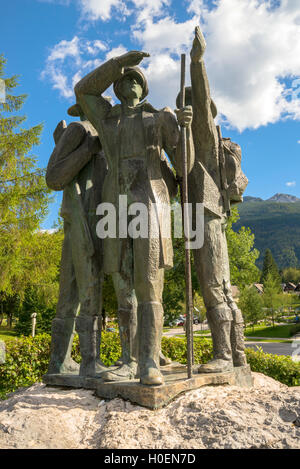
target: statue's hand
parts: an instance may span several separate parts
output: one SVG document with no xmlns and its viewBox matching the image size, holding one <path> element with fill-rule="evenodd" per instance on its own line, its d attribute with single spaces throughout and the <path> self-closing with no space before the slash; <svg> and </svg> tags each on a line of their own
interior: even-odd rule
<svg viewBox="0 0 300 469">
<path fill-rule="evenodd" d="M 177 120 L 180 127 L 188 127 L 191 125 L 193 116 L 193 111 L 192 106 L 187 106 L 185 107 L 180 109 L 176 109 L 175 112 L 177 116 Z"/>
<path fill-rule="evenodd" d="M 200 61 L 202 58 L 204 54 L 206 47 L 206 43 L 203 35 L 199 26 L 198 25 L 195 29 L 195 37 L 193 43 L 192 49 L 190 54 L 192 62 L 196 63 Z"/>
<path fill-rule="evenodd" d="M 121 67 L 131 67 L 139 65 L 140 62 L 146 57 L 150 57 L 150 54 L 140 51 L 131 51 L 117 58 L 117 60 Z"/>
</svg>

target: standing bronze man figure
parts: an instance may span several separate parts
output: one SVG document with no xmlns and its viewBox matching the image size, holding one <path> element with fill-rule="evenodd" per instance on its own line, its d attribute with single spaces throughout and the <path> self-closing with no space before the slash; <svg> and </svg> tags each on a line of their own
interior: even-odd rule
<svg viewBox="0 0 300 469">
<path fill-rule="evenodd" d="M 147 238 L 133 238 L 128 235 L 124 237 L 120 230 L 115 238 L 111 237 L 104 238 L 104 271 L 112 275 L 118 301 L 119 314 L 130 314 L 131 306 L 126 300 L 134 287 L 138 305 L 138 361 L 141 383 L 147 385 L 161 385 L 163 380 L 159 367 L 159 355 L 163 323 L 162 293 L 163 289 L 164 269 L 172 267 L 173 259 L 171 234 L 165 235 L 171 222 L 170 216 L 165 216 L 164 206 L 170 203 L 168 190 L 162 174 L 161 163 L 163 150 L 165 150 L 177 172 L 181 175 L 181 165 L 178 124 L 187 126 L 189 171 L 193 164 L 193 144 L 191 133 L 192 110 L 190 106 L 179 111 L 177 115 L 178 123 L 173 113 L 167 108 L 158 111 L 146 101 L 141 101 L 148 95 L 148 85 L 143 73 L 137 66 L 148 54 L 137 51 L 132 51 L 119 57 L 109 60 L 81 80 L 75 87 L 76 96 L 85 114 L 97 131 L 108 163 L 108 172 L 104 184 L 102 200 L 111 203 L 119 213 L 119 196 L 126 196 L 127 207 L 136 202 L 143 203 L 147 209 L 149 226 L 154 214 L 158 222 L 158 236 L 151 236 L 151 225 Z M 107 102 L 102 95 L 112 83 L 121 103 L 114 106 Z M 133 356 L 130 366 L 135 370 L 136 364 Z"/>
<path fill-rule="evenodd" d="M 213 342 L 213 360 L 199 368 L 199 372 L 216 372 L 229 371 L 235 366 L 247 365 L 244 350 L 243 323 L 243 317 L 232 297 L 230 281 L 230 273 L 227 244 L 225 232 L 226 221 L 230 208 L 230 203 L 235 203 L 242 200 L 242 194 L 247 184 L 247 179 L 240 170 L 241 155 L 239 146 L 228 139 L 220 139 L 220 134 L 214 121 L 217 114 L 217 109 L 211 98 L 208 80 L 203 57 L 206 46 L 204 38 L 199 27 L 197 26 L 191 54 L 191 81 L 192 87 L 186 90 L 186 103 L 193 105 L 193 119 L 192 128 L 195 150 L 195 164 L 189 176 L 189 201 L 194 204 L 203 202 L 204 208 L 204 243 L 202 248 L 193 250 L 195 266 L 207 311 L 207 318 L 211 330 Z"/>
<path fill-rule="evenodd" d="M 106 163 L 95 128 L 88 122 L 79 105 L 75 104 L 67 112 L 72 116 L 80 117 L 81 121 L 70 123 L 67 127 L 64 120 L 59 123 L 54 133 L 54 138 L 56 145 L 48 163 L 46 178 L 47 185 L 54 190 L 63 190 L 63 200 L 61 214 L 64 220 L 64 240 L 61 260 L 59 294 L 56 316 L 52 323 L 51 357 L 48 372 L 50 374 L 77 372 L 79 367 L 71 358 L 71 353 L 74 331 L 74 327 L 79 335 L 82 360 L 79 371 L 81 376 L 92 376 L 107 369 L 100 361 L 101 321 L 102 255 L 102 241 L 96 237 L 96 207 L 101 201 L 101 195 L 103 183 L 107 170 Z M 79 308 L 80 312 L 76 318 Z"/>
</svg>

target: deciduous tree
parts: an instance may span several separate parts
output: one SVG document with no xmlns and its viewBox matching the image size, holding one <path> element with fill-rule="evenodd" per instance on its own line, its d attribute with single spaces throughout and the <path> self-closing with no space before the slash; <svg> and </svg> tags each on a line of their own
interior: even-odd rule
<svg viewBox="0 0 300 469">
<path fill-rule="evenodd" d="M 233 208 L 231 217 L 228 219 L 226 232 L 228 247 L 228 252 L 230 264 L 231 282 L 232 285 L 237 285 L 240 289 L 259 280 L 260 272 L 255 263 L 259 255 L 259 251 L 254 248 L 254 235 L 249 228 L 241 227 L 237 233 L 232 229 L 232 225 L 239 220 L 239 216 L 237 208 Z"/>
<path fill-rule="evenodd" d="M 261 296 L 255 289 L 253 286 L 246 286 L 242 291 L 239 300 L 239 306 L 243 314 L 246 324 L 251 324 L 254 332 L 254 327 L 258 322 L 258 321 L 264 317 L 263 308 L 263 304 Z"/>
</svg>

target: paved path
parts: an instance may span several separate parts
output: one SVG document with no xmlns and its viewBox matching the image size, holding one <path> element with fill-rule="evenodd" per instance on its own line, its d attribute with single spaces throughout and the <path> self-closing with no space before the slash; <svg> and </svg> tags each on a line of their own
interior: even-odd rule
<svg viewBox="0 0 300 469">
<path fill-rule="evenodd" d="M 291 340 L 291 343 L 284 343 L 270 342 L 260 341 L 261 337 L 253 337 L 251 341 L 246 341 L 245 346 L 250 348 L 257 349 L 257 347 L 261 347 L 265 353 L 270 353 L 274 354 L 279 355 L 293 356 L 298 355 L 298 360 L 300 360 L 300 334 L 298 334 L 291 339 L 283 338 L 275 338 L 272 340 Z M 181 327 L 173 328 L 168 331 L 164 332 L 164 336 L 168 337 L 172 337 L 180 335 L 184 336 L 185 333 L 182 326 Z M 202 330 L 200 325 L 194 325 L 194 331 Z M 194 337 L 201 337 L 203 336 L 197 333 Z"/>
<path fill-rule="evenodd" d="M 261 347 L 265 353 L 269 353 L 277 355 L 284 355 L 289 356 L 294 355 L 292 356 L 298 355 L 298 359 L 300 359 L 300 340 L 289 343 L 283 343 L 269 342 L 249 341 L 245 342 L 245 346 L 250 348 L 257 349 L 257 347 Z"/>
<path fill-rule="evenodd" d="M 165 336 L 168 337 L 173 337 L 177 335 L 185 335 L 185 331 L 184 331 L 183 327 L 179 326 L 181 327 L 172 328 L 162 334 Z M 193 325 L 193 328 L 194 332 L 200 330 L 207 330 L 208 335 L 210 332 L 207 325 L 203 325 L 202 328 L 199 324 L 197 325 Z M 196 337 L 200 337 L 202 335 L 197 334 Z"/>
</svg>

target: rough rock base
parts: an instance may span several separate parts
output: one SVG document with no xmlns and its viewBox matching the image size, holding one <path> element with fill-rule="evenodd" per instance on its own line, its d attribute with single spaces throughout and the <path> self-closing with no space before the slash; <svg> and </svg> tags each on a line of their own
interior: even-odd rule
<svg viewBox="0 0 300 469">
<path fill-rule="evenodd" d="M 253 380 L 251 374 L 250 366 L 238 367 L 231 372 L 211 374 L 206 373 L 198 374 L 195 368 L 195 373 L 191 379 L 187 379 L 186 367 L 178 364 L 173 364 L 169 366 L 163 367 L 162 372 L 164 376 L 165 384 L 158 386 L 146 386 L 139 383 L 139 380 L 135 380 L 116 382 L 104 382 L 99 378 L 86 378 L 76 375 L 45 375 L 43 381 L 46 385 L 88 389 L 95 390 L 97 396 L 108 399 L 112 399 L 120 397 L 133 403 L 152 409 L 158 409 L 165 406 L 176 397 L 185 392 L 200 388 L 201 386 L 230 384 L 249 388 L 253 386 Z"/>
<path fill-rule="evenodd" d="M 0 448 L 91 449 L 176 449 L 180 450 L 197 449 L 219 449 L 223 448 L 242 449 L 253 448 L 300 449 L 300 427 L 294 423 L 300 415 L 300 387 L 290 388 L 268 377 L 258 373 L 252 373 L 255 385 L 250 389 L 231 385 L 207 386 L 182 394 L 165 407 L 155 411 L 132 404 L 119 398 L 107 401 L 99 399 L 92 390 L 52 388 L 39 383 L 14 393 L 6 401 L 0 401 Z"/>
</svg>

